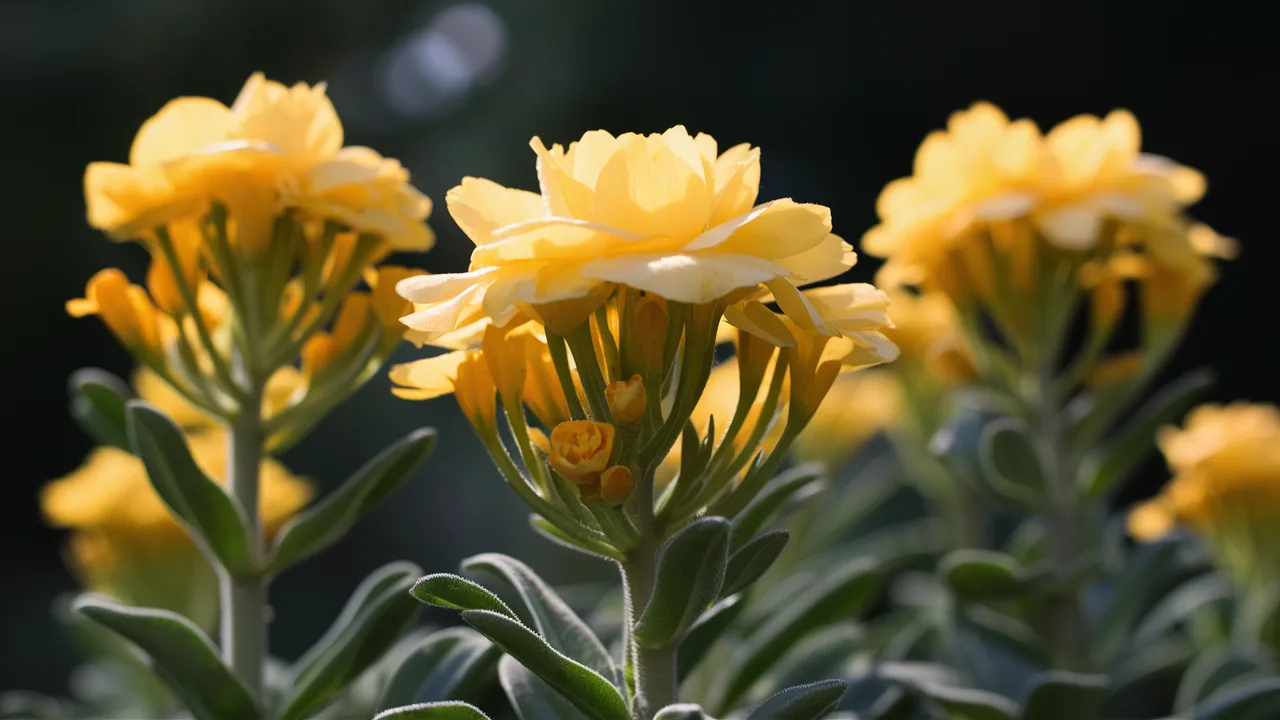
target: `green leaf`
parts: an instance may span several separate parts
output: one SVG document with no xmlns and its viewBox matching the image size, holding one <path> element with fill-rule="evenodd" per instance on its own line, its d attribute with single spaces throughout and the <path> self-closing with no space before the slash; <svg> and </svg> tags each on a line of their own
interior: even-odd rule
<svg viewBox="0 0 1280 720">
<path fill-rule="evenodd" d="M 530 568 L 519 561 L 501 554 L 492 553 L 475 556 L 463 561 L 462 566 L 467 572 L 479 575 L 486 575 L 504 582 L 515 590 L 524 607 L 510 608 L 516 612 L 515 619 L 529 626 L 555 650 L 582 663 L 611 682 L 617 688 L 625 687 L 622 674 L 604 645 L 585 622 L 575 614 L 557 593 Z"/>
<path fill-rule="evenodd" d="M 1229 601 L 1234 596 L 1229 582 L 1219 574 L 1209 573 L 1183 583 L 1162 598 L 1144 615 L 1131 636 L 1131 642 L 1136 645 L 1148 644 L 1171 631 L 1181 623 L 1188 622 L 1193 615 L 1216 603 Z"/>
<path fill-rule="evenodd" d="M 137 646 L 148 655 L 153 669 L 175 692 L 197 720 L 222 720 L 226 718 L 242 718 L 249 720 L 263 717 L 248 689 L 223 664 L 213 643 L 194 623 L 178 614 L 164 610 L 124 606 L 100 597 L 82 596 L 72 605 L 75 611 L 114 631 Z"/>
<path fill-rule="evenodd" d="M 1187 714 L 1203 701 L 1231 686 L 1237 686 L 1241 683 L 1275 675 L 1275 662 L 1258 648 L 1229 646 L 1204 651 L 1193 660 L 1183 675 L 1174 702 L 1174 710 L 1181 714 Z"/>
<path fill-rule="evenodd" d="M 678 677 L 681 681 L 692 671 L 747 605 L 740 595 L 733 595 L 722 600 L 707 611 L 687 632 L 678 649 L 677 660 Z"/>
<path fill-rule="evenodd" d="M 337 619 L 324 636 L 294 664 L 293 691 L 281 715 L 282 720 L 302 720 L 333 700 L 337 694 L 385 653 L 414 619 L 421 606 L 408 592 L 421 570 L 410 562 L 390 563 L 375 571 L 356 589 Z"/>
<path fill-rule="evenodd" d="M 1076 720 L 1100 717 L 1101 710 L 1107 687 L 1107 679 L 1105 675 L 1083 674 L 1060 671 L 1051 671 L 1038 676 L 1026 694 L 1022 702 L 1021 720 Z"/>
<path fill-rule="evenodd" d="M 246 526 L 244 511 L 220 484 L 209 478 L 199 467 L 192 456 L 184 434 L 172 421 L 152 405 L 139 400 L 130 400 L 126 405 L 128 434 L 135 454 L 143 461 L 152 485 L 165 504 L 178 518 L 198 545 L 214 557 L 233 575 L 255 573 Z"/>
<path fill-rule="evenodd" d="M 0 691 L 0 719 L 7 720 L 64 720 L 83 717 L 83 713 L 77 712 L 70 700 L 63 700 L 26 691 Z"/>
<path fill-rule="evenodd" d="M 509 655 L 504 655 L 499 662 L 498 671 L 499 681 L 512 707 L 520 720 L 586 720 L 586 716 L 581 713 L 574 705 Z"/>
<path fill-rule="evenodd" d="M 1095 632 L 1095 656 L 1104 662 L 1110 661 L 1123 650 L 1130 640 L 1135 626 L 1146 610 L 1151 599 L 1157 593 L 1163 592 L 1166 579 L 1175 571 L 1177 564 L 1178 545 L 1173 539 L 1146 545 L 1120 576 L 1108 602 L 1103 610 Z"/>
<path fill-rule="evenodd" d="M 398 666 L 383 690 L 377 707 L 384 709 L 417 703 L 464 699 L 474 692 L 486 681 L 501 655 L 501 651 L 484 637 L 470 629 L 458 627 L 441 631 L 424 638 Z"/>
<path fill-rule="evenodd" d="M 470 609 L 479 609 L 488 610 L 504 614 L 514 619 L 520 619 L 502 600 L 485 588 L 476 583 L 457 575 L 441 573 L 425 576 L 414 584 L 410 592 L 414 597 L 427 604 L 444 608 L 461 610 Z"/>
<path fill-rule="evenodd" d="M 634 637 L 639 645 L 647 647 L 662 647 L 677 643 L 702 614 L 718 598 L 725 576 L 728 557 L 729 522 L 721 517 L 705 517 L 694 521 L 673 535 L 659 551 L 653 591 L 634 629 Z"/>
<path fill-rule="evenodd" d="M 469 704 L 461 702 L 432 702 L 394 708 L 381 712 L 373 720 L 489 720 L 488 716 L 477 708 Z"/>
<path fill-rule="evenodd" d="M 504 615 L 484 610 L 467 610 L 460 613 L 465 621 L 500 647 L 522 665 L 543 680 L 588 717 L 597 720 L 630 720 L 627 705 L 619 691 L 607 679 L 588 667 L 556 651 L 541 637 L 518 622 Z"/>
<path fill-rule="evenodd" d="M 826 680 L 808 684 L 787 688 L 771 696 L 747 716 L 747 720 L 816 720 L 823 717 L 838 706 L 848 686 L 845 682 L 838 680 Z"/>
<path fill-rule="evenodd" d="M 737 551 L 786 506 L 818 492 L 827 484 L 825 466 L 817 461 L 793 467 L 773 478 L 751 502 L 731 520 L 732 528 L 730 550 Z"/>
<path fill-rule="evenodd" d="M 1191 720 L 1273 720 L 1280 715 L 1280 678 L 1271 677 L 1252 681 L 1245 685 L 1219 693 L 1211 698 L 1191 716 Z"/>
<path fill-rule="evenodd" d="M 1033 509 L 1043 507 L 1047 494 L 1047 485 L 1042 463 L 1026 424 L 1017 418 L 1003 417 L 984 426 L 979 447 L 979 457 L 982 468 L 982 479 L 993 493 L 1026 508 Z"/>
<path fill-rule="evenodd" d="M 93 368 L 83 368 L 72 373 L 68 382 L 71 399 L 71 414 L 86 432 L 100 444 L 114 446 L 132 452 L 127 432 L 126 402 L 132 395 L 126 383 L 116 376 L 104 370 Z"/>
<path fill-rule="evenodd" d="M 748 637 L 743 648 L 734 657 L 735 672 L 726 672 L 727 681 L 718 706 L 723 709 L 731 708 L 789 649 L 810 633 L 855 615 L 869 604 L 880 584 L 880 574 L 873 559 L 859 558 L 832 569 L 805 590 L 798 590 L 793 600 L 775 613 L 758 629 Z"/>
<path fill-rule="evenodd" d="M 702 709 L 699 705 L 691 703 L 679 703 L 664 707 L 654 716 L 654 720 L 708 720 Z"/>
<path fill-rule="evenodd" d="M 728 558 L 720 597 L 726 597 L 742 591 L 754 583 L 771 567 L 788 543 L 791 534 L 786 530 L 778 529 L 760 535 L 745 544 Z"/>
<path fill-rule="evenodd" d="M 1135 470 L 1154 448 L 1154 439 L 1159 427 L 1175 422 L 1190 408 L 1194 401 L 1211 387 L 1214 381 L 1212 373 L 1204 370 L 1198 370 L 1183 376 L 1162 389 L 1148 400 L 1121 429 L 1115 432 L 1105 446 L 1087 456 L 1080 469 L 1080 482 L 1085 494 L 1091 497 L 1104 496 Z"/>
<path fill-rule="evenodd" d="M 1025 592 L 1027 579 L 1026 571 L 1011 557 L 999 552 L 975 549 L 961 549 L 950 553 L 940 561 L 938 571 L 953 594 L 959 599 L 970 602 L 991 600 L 1015 596 Z"/>
<path fill-rule="evenodd" d="M 381 503 L 410 478 L 415 470 L 430 454 L 436 443 L 436 430 L 422 427 L 384 450 L 368 462 L 336 490 L 319 503 L 296 516 L 283 526 L 277 535 L 270 557 L 268 571 L 273 574 L 319 552 L 345 535 L 359 518 Z"/>
</svg>

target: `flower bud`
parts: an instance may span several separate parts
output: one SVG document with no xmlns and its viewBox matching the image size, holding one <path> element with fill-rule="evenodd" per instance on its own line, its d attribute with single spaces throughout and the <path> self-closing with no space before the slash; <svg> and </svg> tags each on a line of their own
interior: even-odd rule
<svg viewBox="0 0 1280 720">
<path fill-rule="evenodd" d="M 647 400 L 644 383 L 640 375 L 636 374 L 626 381 L 615 381 L 609 384 L 605 390 L 606 399 L 610 410 L 615 421 L 623 425 L 633 425 L 639 423 L 643 417 L 647 407 Z"/>
<path fill-rule="evenodd" d="M 613 503 L 621 503 L 629 497 L 634 486 L 632 472 L 628 467 L 619 465 L 610 467 L 604 471 L 600 479 L 600 498 L 606 502 Z"/>
<path fill-rule="evenodd" d="M 552 431 L 550 438 L 550 452 L 548 458 L 552 466 L 566 478 L 577 485 L 593 485 L 609 465 L 613 451 L 615 428 L 610 424 L 584 420 L 575 420 L 558 424 Z"/>
<path fill-rule="evenodd" d="M 666 370 L 662 367 L 667 333 L 668 316 L 663 302 L 653 296 L 645 296 L 637 303 L 635 319 L 637 334 L 644 364 L 650 370 Z"/>
</svg>

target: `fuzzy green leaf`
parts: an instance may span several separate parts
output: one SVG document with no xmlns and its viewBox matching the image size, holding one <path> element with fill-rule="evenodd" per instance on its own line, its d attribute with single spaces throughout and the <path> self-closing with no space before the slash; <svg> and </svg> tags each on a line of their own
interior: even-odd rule
<svg viewBox="0 0 1280 720">
<path fill-rule="evenodd" d="M 463 561 L 462 566 L 469 573 L 499 580 L 514 589 L 523 607 L 511 607 L 507 614 L 514 610 L 514 618 L 531 628 L 556 650 L 587 666 L 619 688 L 624 687 L 622 673 L 601 641 L 584 621 L 576 615 L 563 599 L 527 565 L 505 555 L 491 553 L 474 556 Z"/>
<path fill-rule="evenodd" d="M 791 535 L 787 530 L 777 529 L 762 534 L 746 543 L 729 557 L 720 596 L 726 597 L 740 592 L 756 582 L 773 564 L 785 548 Z"/>
<path fill-rule="evenodd" d="M 170 419 L 153 406 L 140 400 L 130 400 L 126 405 L 128 435 L 134 452 L 143 462 L 152 485 L 166 505 L 187 529 L 192 538 L 233 575 L 255 573 L 246 526 L 244 511 L 220 484 L 209 478 L 194 460 L 184 434 Z"/>
<path fill-rule="evenodd" d="M 664 707 L 655 714 L 654 720 L 709 720 L 699 705 L 691 703 L 679 703 Z"/>
<path fill-rule="evenodd" d="M 586 716 L 564 697 L 510 656 L 505 654 L 499 662 L 498 671 L 499 681 L 509 702 L 520 720 L 587 720 Z"/>
<path fill-rule="evenodd" d="M 413 471 L 429 456 L 436 443 L 436 430 L 429 428 L 422 428 L 411 433 L 370 460 L 350 478 L 318 504 L 297 515 L 281 528 L 272 549 L 268 569 L 270 573 L 277 573 L 319 552 L 343 537 L 360 518 L 387 498 L 413 475 Z"/>
<path fill-rule="evenodd" d="M 263 716 L 248 690 L 221 661 L 217 649 L 208 637 L 188 619 L 170 611 L 126 606 L 99 597 L 83 596 L 73 604 L 74 610 L 124 637 L 146 653 L 153 669 L 177 694 L 197 720 L 221 720 L 229 718 L 252 720 Z"/>
<path fill-rule="evenodd" d="M 517 621 L 504 615 L 484 610 L 466 610 L 461 613 L 463 620 L 487 637 L 522 665 L 540 678 L 562 695 L 589 718 L 596 720 L 630 720 L 627 705 L 619 691 L 605 678 L 593 670 L 553 649 L 544 639 Z"/>
<path fill-rule="evenodd" d="M 1196 657 L 1187 668 L 1179 685 L 1173 708 L 1181 714 L 1188 714 L 1200 703 L 1230 686 L 1237 686 L 1241 683 L 1275 675 L 1275 661 L 1259 648 L 1230 646 L 1207 650 Z"/>
<path fill-rule="evenodd" d="M 300 720 L 308 717 L 334 699 L 337 694 L 384 654 L 413 621 L 421 606 L 408 592 L 421 570 L 411 563 L 399 562 L 389 564 L 377 570 L 362 582 L 326 634 L 294 664 L 293 690 L 281 715 L 282 720 Z"/>
<path fill-rule="evenodd" d="M 409 591 L 414 597 L 427 604 L 439 607 L 458 610 L 475 609 L 488 610 L 504 614 L 514 619 L 520 619 L 503 601 L 487 589 L 468 579 L 452 574 L 441 573 L 426 576 L 418 580 Z"/>
<path fill-rule="evenodd" d="M 748 716 L 746 720 L 818 720 L 838 706 L 848 686 L 845 682 L 838 680 L 827 680 L 808 684 L 787 688 L 771 696 Z"/>
<path fill-rule="evenodd" d="M 467 703 L 452 701 L 454 702 L 442 702 L 424 703 L 394 708 L 380 712 L 373 720 L 489 720 L 488 716 L 477 708 Z"/>
<path fill-rule="evenodd" d="M 721 517 L 706 517 L 694 521 L 671 537 L 659 551 L 654 589 L 635 627 L 634 634 L 637 643 L 646 647 L 662 647 L 677 643 L 719 595 L 725 576 L 728 559 L 729 522 Z"/>
</svg>

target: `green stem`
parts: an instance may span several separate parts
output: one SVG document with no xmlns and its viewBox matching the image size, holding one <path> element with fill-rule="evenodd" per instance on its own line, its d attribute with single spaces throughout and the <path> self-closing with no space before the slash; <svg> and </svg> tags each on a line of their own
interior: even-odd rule
<svg viewBox="0 0 1280 720">
<path fill-rule="evenodd" d="M 633 629 L 648 602 L 653 589 L 659 540 L 650 512 L 649 521 L 641 526 L 641 541 L 621 563 L 626 615 L 626 642 L 627 662 L 634 685 L 636 700 L 633 713 L 636 720 L 650 720 L 658 710 L 677 701 L 678 685 L 676 661 L 678 642 L 657 648 L 643 647 L 635 642 Z"/>
<path fill-rule="evenodd" d="M 1056 567 L 1064 569 L 1076 566 L 1081 549 L 1079 532 L 1081 528 L 1080 495 L 1062 411 L 1054 400 L 1053 354 L 1042 363 L 1037 382 L 1037 404 L 1039 412 L 1039 427 L 1047 456 L 1047 477 L 1050 493 L 1050 507 L 1048 515 L 1048 536 L 1051 556 Z M 1087 629 L 1078 592 L 1075 588 L 1068 588 L 1049 600 L 1049 643 L 1055 665 L 1065 670 L 1086 671 L 1089 665 Z"/>
<path fill-rule="evenodd" d="M 261 697 L 267 641 L 266 625 L 267 587 L 265 578 L 260 575 L 234 576 L 224 572 L 221 578 L 221 636 L 224 661 L 245 684 L 255 697 Z M 227 483 L 233 495 L 244 510 L 255 564 L 261 566 L 264 554 L 264 539 L 259 516 L 259 475 L 265 438 L 260 417 L 262 388 L 259 383 L 244 377 L 247 399 L 242 403 L 238 418 L 232 424 L 228 439 Z M 237 374 L 250 375 L 239 365 Z"/>
</svg>

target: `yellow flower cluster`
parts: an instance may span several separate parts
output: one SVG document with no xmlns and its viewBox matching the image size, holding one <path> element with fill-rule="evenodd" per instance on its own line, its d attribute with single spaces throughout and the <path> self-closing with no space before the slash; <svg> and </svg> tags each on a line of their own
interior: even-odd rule
<svg viewBox="0 0 1280 720">
<path fill-rule="evenodd" d="M 124 450 L 106 446 L 93 449 L 82 465 L 66 476 L 51 482 L 43 488 L 40 499 L 42 509 L 51 525 L 74 530 L 70 543 L 71 561 L 87 586 L 130 602 L 145 603 L 148 593 L 172 584 L 163 577 L 166 572 L 184 576 L 196 565 L 206 567 L 195 546 L 154 490 L 141 461 Z M 219 481 L 225 481 L 226 432 L 207 415 L 177 396 L 164 382 L 144 369 L 135 376 L 135 386 L 141 398 L 157 406 L 185 428 L 193 457 L 206 474 Z M 260 513 L 268 537 L 310 500 L 313 490 L 309 483 L 292 475 L 282 464 L 268 458 L 261 465 Z M 180 601 L 192 600 L 182 591 Z M 175 604 L 156 601 L 167 608 Z"/>
<path fill-rule="evenodd" d="M 370 267 L 392 250 L 426 250 L 434 240 L 424 222 L 431 202 L 409 184 L 407 171 L 398 163 L 364 147 L 343 147 L 343 129 L 322 85 L 287 87 L 254 74 L 230 108 L 210 98 L 187 97 L 173 100 L 143 124 L 133 143 L 128 164 L 93 162 L 84 174 L 89 223 L 119 239 L 138 238 L 152 255 L 145 285 L 132 284 L 119 269 L 103 269 L 89 280 L 84 298 L 70 301 L 66 309 L 74 316 L 99 315 L 115 336 L 142 362 L 199 407 L 219 417 L 232 417 L 253 400 L 254 388 L 280 372 L 303 375 L 291 403 L 303 406 L 293 413 L 280 412 L 282 426 L 322 412 L 375 372 L 404 333 L 398 320 L 410 306 L 393 292 L 396 284 L 412 273 L 400 267 Z M 363 278 L 370 291 L 352 291 Z"/>
<path fill-rule="evenodd" d="M 1176 527 L 1185 527 L 1206 539 L 1220 554 L 1229 569 L 1249 579 L 1259 573 L 1279 580 L 1280 544 L 1275 535 L 1276 522 L 1280 522 L 1280 410 L 1274 406 L 1239 402 L 1226 405 L 1202 405 L 1188 414 L 1184 428 L 1164 428 L 1158 436 L 1158 444 L 1175 476 L 1159 496 L 1135 508 L 1128 517 L 1129 532 L 1140 540 L 1156 540 Z"/>
<path fill-rule="evenodd" d="M 1080 281 L 1087 289 L 1096 288 L 1102 313 L 1117 313 L 1124 299 L 1117 286 L 1124 280 L 1140 281 L 1145 314 L 1157 321 L 1182 323 L 1216 273 L 1207 256 L 1232 254 L 1232 242 L 1185 218 L 1184 209 L 1204 195 L 1205 180 L 1198 172 L 1167 159 L 1140 152 L 1140 129 L 1133 115 L 1120 109 L 1103 118 L 1087 115 L 1076 116 L 1043 134 L 1030 119 L 1011 120 L 993 105 L 982 103 L 952 115 L 946 128 L 928 136 L 916 154 L 913 176 L 889 183 L 876 204 L 881 223 L 863 236 L 863 248 L 873 255 L 889 258 L 880 277 L 884 285 L 909 284 L 940 291 L 959 301 L 999 302 L 1017 324 L 1029 324 L 1003 295 L 1029 296 L 1046 283 L 1061 259 L 1080 265 Z"/>
<path fill-rule="evenodd" d="M 686 423 L 707 434 L 703 407 L 722 393 L 707 386 L 733 385 L 737 401 L 723 412 L 699 478 L 688 478 L 687 508 L 727 496 L 757 450 L 789 445 L 815 411 L 840 372 L 890 361 L 898 352 L 887 337 L 889 296 L 867 284 L 839 285 L 801 291 L 800 286 L 838 276 L 856 260 L 849 245 L 832 233 L 829 210 L 784 199 L 758 204 L 760 150 L 742 144 L 719 154 L 715 140 L 677 126 L 660 135 L 588 133 L 567 148 L 535 140 L 540 193 L 505 188 L 488 180 L 468 178 L 446 195 L 451 215 L 476 245 L 467 273 L 409 277 L 397 288 L 415 307 L 403 320 L 413 341 L 453 351 L 393 368 L 391 376 L 401 397 L 424 399 L 452 392 L 513 486 L 541 513 L 562 518 L 558 480 L 577 487 L 582 499 L 621 503 L 634 488 L 651 488 L 653 471 L 679 457 L 672 449 Z M 530 478 L 518 477 L 496 432 L 497 394 Z M 712 368 L 716 338 L 734 337 L 736 328 L 737 361 Z M 542 428 L 527 425 L 525 407 L 536 417 Z"/>
</svg>

